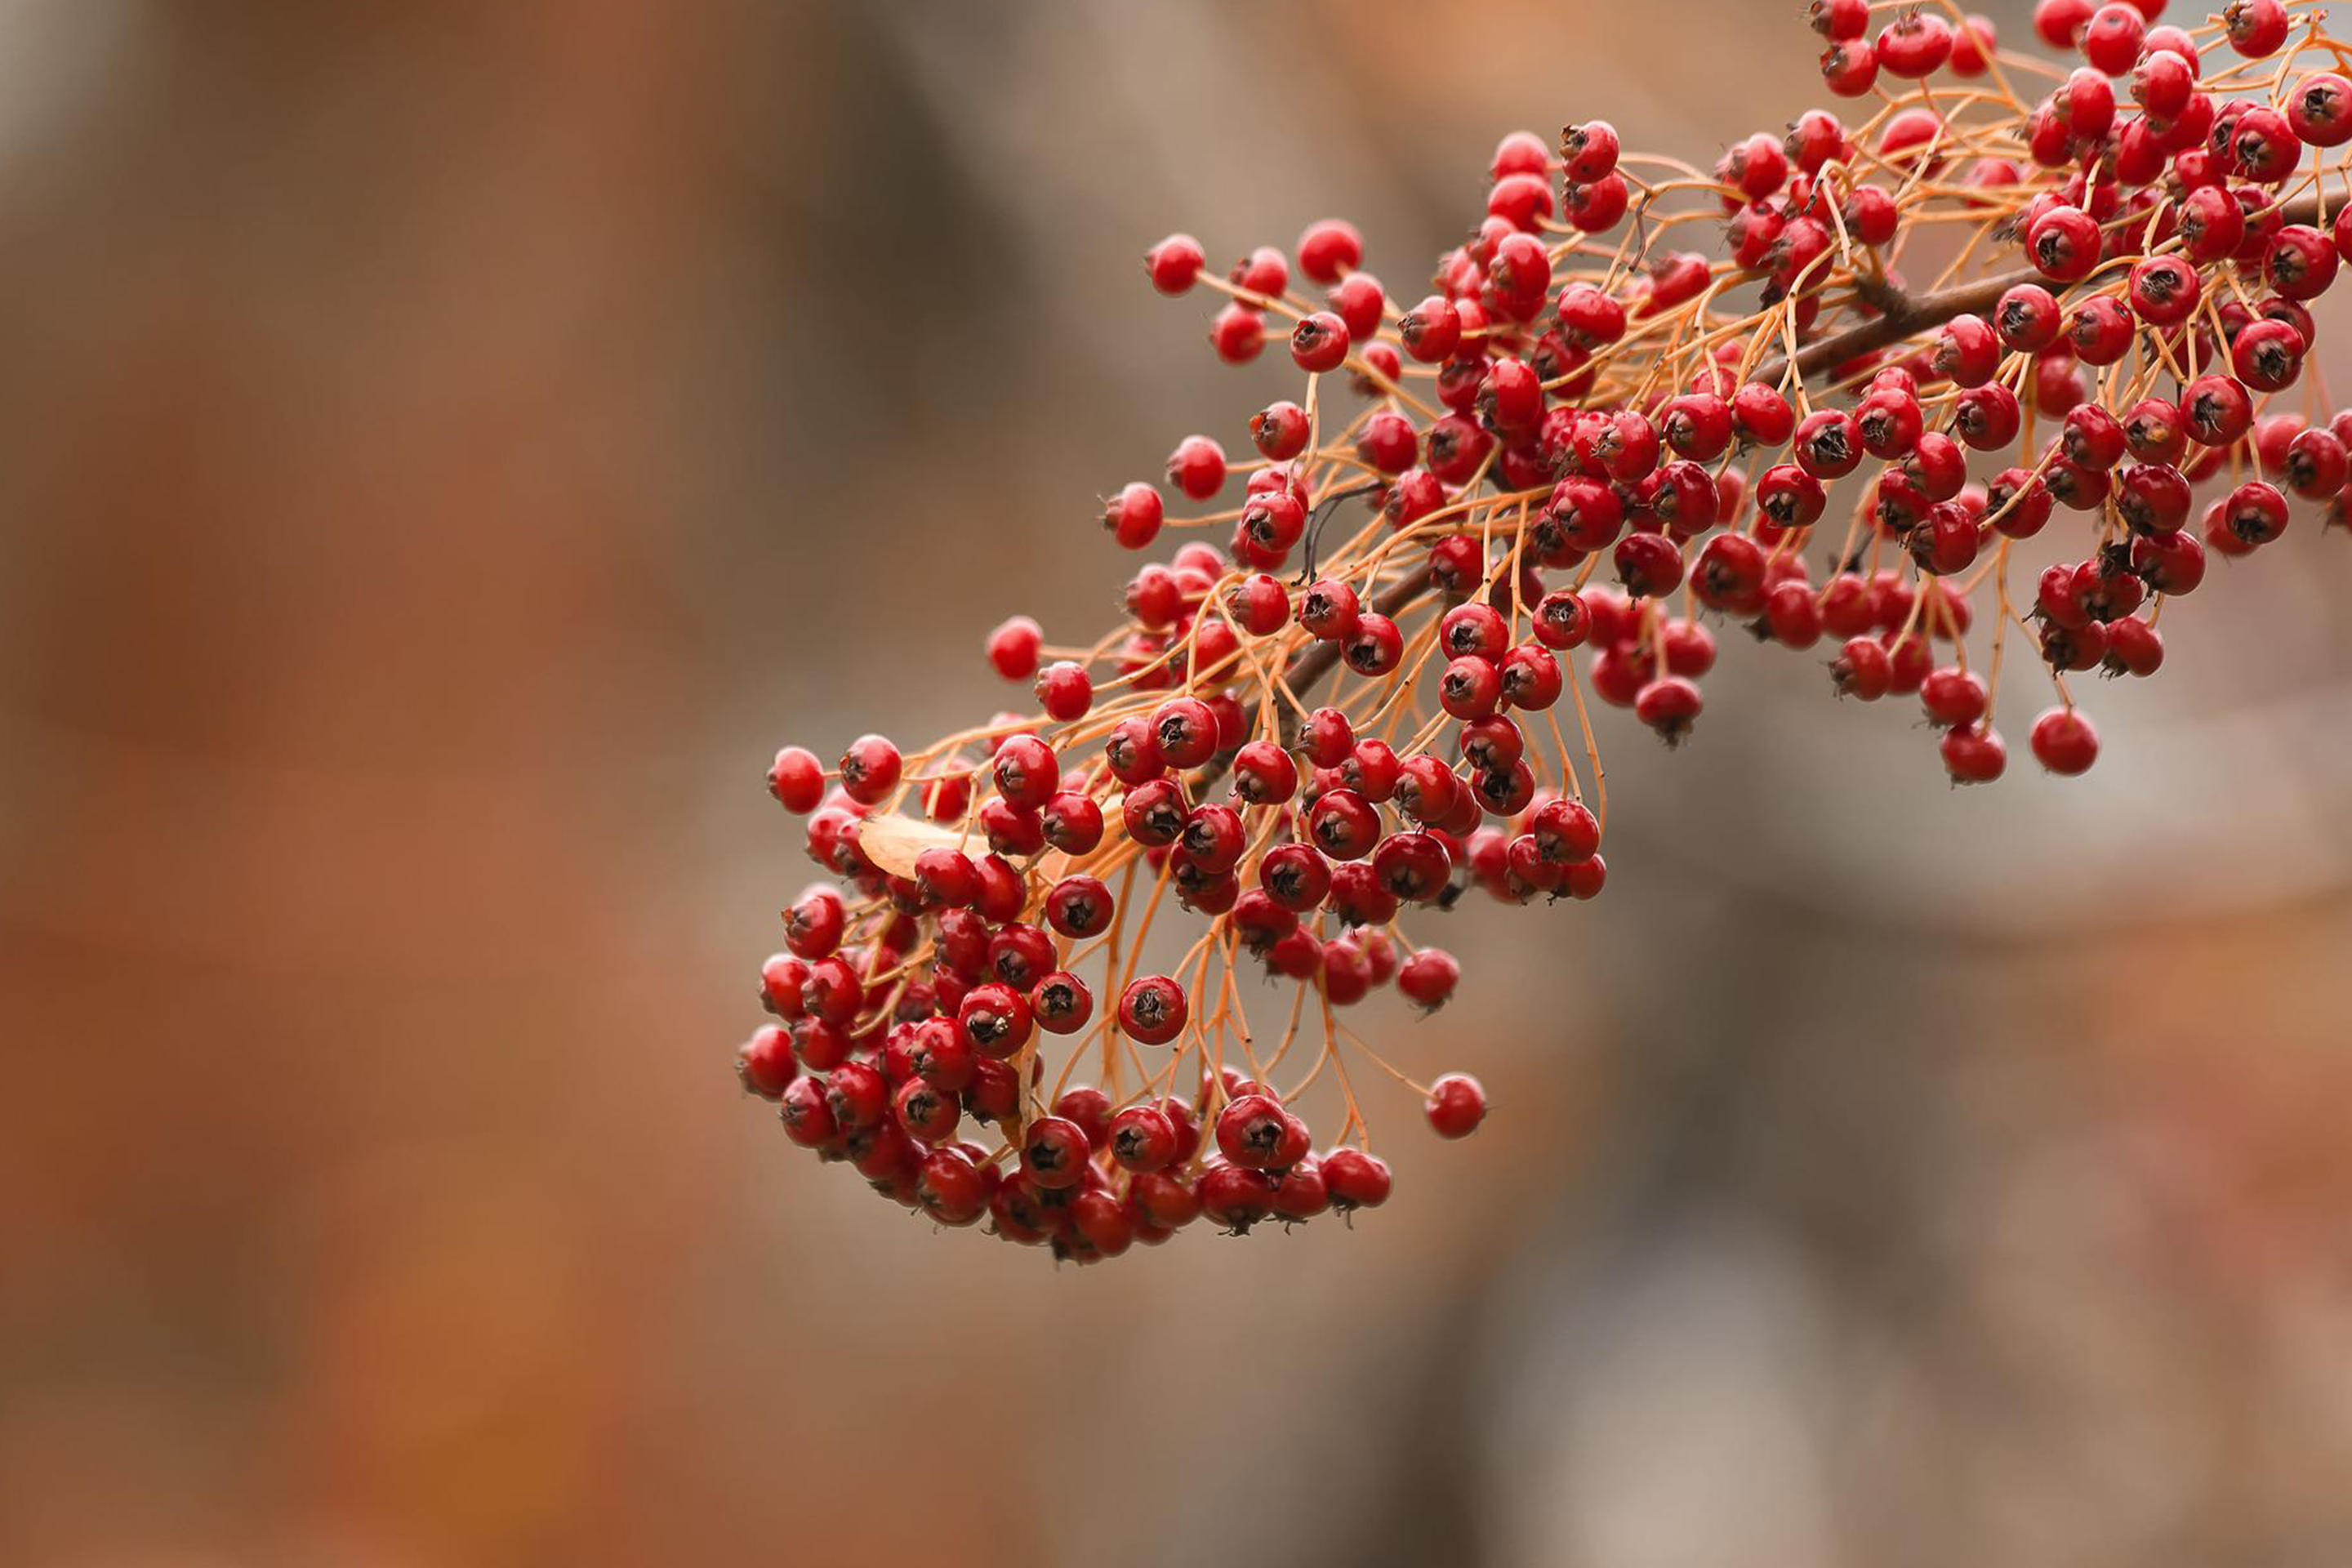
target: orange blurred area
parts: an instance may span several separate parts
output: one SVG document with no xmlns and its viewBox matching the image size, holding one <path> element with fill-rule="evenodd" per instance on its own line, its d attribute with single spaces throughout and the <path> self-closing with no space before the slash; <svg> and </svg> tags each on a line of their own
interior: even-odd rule
<svg viewBox="0 0 2352 1568">
<path fill-rule="evenodd" d="M 1605 114 L 1634 142 L 1696 160 L 1818 101 L 1814 39 L 1790 5 L 1374 4 L 919 6 L 540 0 L 361 8 L 17 0 L 0 24 L 0 1026 L 13 1080 L 0 1116 L 0 1562 L 30 1565 L 1339 1562 L 1739 1568 L 2338 1562 L 2352 1557 L 2352 1041 L 2334 984 L 2352 931 L 2352 643 L 2342 540 L 2293 538 L 2166 617 L 2179 673 L 2100 697 L 2108 749 L 2092 776 L 1952 795 L 1920 734 L 1825 700 L 1818 668 L 1732 647 L 1683 755 L 1614 726 L 1610 890 L 1598 904 L 1451 915 L 1465 997 L 1431 1021 L 1378 1003 L 1362 1022 L 1414 1073 L 1475 1069 L 1497 1107 L 1476 1140 L 1441 1146 L 1390 1085 L 1367 1094 L 1400 1184 L 1381 1212 L 1237 1240 L 1201 1234 L 1085 1272 L 902 1213 L 793 1150 L 730 1075 L 778 910 L 814 873 L 760 779 L 777 743 L 943 732 L 1007 700 L 977 649 L 1012 610 L 1090 641 L 1128 571 L 1084 519 L 1193 428 L 1228 437 L 1288 378 L 1212 363 L 1197 301 L 1153 298 L 1134 258 L 1171 227 L 1224 257 L 1344 211 L 1401 289 L 1467 223 L 1496 136 Z"/>
</svg>

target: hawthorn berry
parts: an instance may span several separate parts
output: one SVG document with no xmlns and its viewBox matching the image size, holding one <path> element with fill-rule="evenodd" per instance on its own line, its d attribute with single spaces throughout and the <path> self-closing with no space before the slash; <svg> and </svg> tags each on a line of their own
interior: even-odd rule
<svg viewBox="0 0 2352 1568">
<path fill-rule="evenodd" d="M 1084 1179 L 1091 1151 L 1083 1131 L 1073 1122 L 1057 1115 L 1038 1118 L 1029 1124 L 1021 1152 L 1021 1171 L 1028 1180 L 1043 1189 L 1072 1188 Z"/>
<path fill-rule="evenodd" d="M 2006 748 L 1998 732 L 1985 726 L 1971 724 L 1949 728 L 1939 743 L 1941 755 L 1952 782 L 1957 784 L 1988 783 L 1999 778 L 2006 768 Z"/>
<path fill-rule="evenodd" d="M 2097 755 L 2097 735 L 2089 721 L 2072 709 L 2062 708 L 2047 710 L 2035 721 L 2030 738 L 2035 758 L 2050 772 L 2069 777 L 2087 771 Z"/>
<path fill-rule="evenodd" d="M 1477 1080 L 1467 1074 L 1451 1073 L 1433 1080 L 1424 1102 L 1424 1112 L 1433 1129 L 1446 1139 L 1465 1138 L 1476 1130 L 1486 1113 L 1486 1093 Z"/>
<path fill-rule="evenodd" d="M 1140 1044 L 1155 1046 L 1167 1044 L 1181 1033 L 1189 1017 L 1189 1005 L 1184 990 L 1167 975 L 1150 975 L 1130 983 L 1122 993 L 1118 1005 L 1118 1021 L 1121 1030 Z"/>
<path fill-rule="evenodd" d="M 1161 240 L 1146 253 L 1145 265 L 1154 287 L 1164 294 L 1176 295 L 1189 291 L 1205 265 L 1205 256 L 1198 241 L 1189 235 L 1177 234 Z"/>
</svg>

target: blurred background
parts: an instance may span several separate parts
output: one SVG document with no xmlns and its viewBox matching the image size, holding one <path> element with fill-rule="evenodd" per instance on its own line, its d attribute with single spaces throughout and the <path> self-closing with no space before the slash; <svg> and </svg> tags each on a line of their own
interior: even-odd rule
<svg viewBox="0 0 2352 1568">
<path fill-rule="evenodd" d="M 1604 115 L 1633 143 L 1698 160 L 1820 100 L 1798 2 L 799 5 L 551 0 L 360 6 L 5 0 L 0 14 L 0 1562 L 41 1565 L 1328 1562 L 1739 1568 L 2311 1564 L 2352 1559 L 2352 1040 L 2340 992 L 2352 937 L 2352 555 L 2308 528 L 2164 618 L 2174 661 L 2158 681 L 2089 690 L 2107 744 L 2092 775 L 1954 794 L 1911 714 L 1827 702 L 1815 662 L 1727 647 L 1695 742 L 1675 757 L 1611 714 L 1612 883 L 1601 902 L 1517 912 L 1465 905 L 1438 939 L 1475 957 L 1464 1000 L 1429 1023 L 1376 1003 L 1366 1022 L 1410 1070 L 1475 1069 L 1497 1107 L 1476 1140 L 1441 1147 L 1398 1093 L 1372 1102 L 1399 1194 L 1355 1226 L 1182 1240 L 1087 1272 L 898 1213 L 794 1152 L 730 1080 L 776 912 L 810 875 L 761 777 L 778 742 L 938 733 L 1005 700 L 978 643 L 1012 609 L 1090 638 L 1124 576 L 1087 516 L 1194 428 L 1229 441 L 1287 375 L 1212 362 L 1200 302 L 1151 297 L 1135 258 L 1171 227 L 1199 233 L 1216 262 L 1342 213 L 1400 289 L 1475 218 L 1496 137 Z M 2021 670 L 2007 722 L 2018 758 L 2035 699 Z"/>
</svg>

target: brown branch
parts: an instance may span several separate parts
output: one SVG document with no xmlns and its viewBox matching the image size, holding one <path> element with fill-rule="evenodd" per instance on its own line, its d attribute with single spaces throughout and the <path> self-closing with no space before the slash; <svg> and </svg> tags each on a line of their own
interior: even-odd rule
<svg viewBox="0 0 2352 1568">
<path fill-rule="evenodd" d="M 1889 285 L 1874 286 L 1868 296 L 1883 313 L 1801 349 L 1795 360 L 1800 375 L 1809 378 L 1838 367 L 1865 353 L 1892 345 L 1965 314 L 1987 314 L 2013 286 L 2045 281 L 2039 269 L 2029 267 L 1915 297 Z M 2311 223 L 2319 214 L 2319 198 L 2315 194 L 2276 208 L 2278 216 L 2287 225 Z M 1784 358 L 1768 362 L 1753 378 L 1769 384 L 1777 383 L 1787 365 Z M 2145 222 L 2144 215 L 2120 222 Z"/>
<path fill-rule="evenodd" d="M 1295 658 L 1283 678 L 1295 693 L 1302 694 L 1327 675 L 1340 659 L 1343 644 L 1341 639 L 1321 640 Z M 1406 611 L 1434 585 L 1426 568 L 1400 580 L 1374 598 L 1369 609 L 1391 619 Z M 1286 711 L 1280 721 L 1286 749 L 1295 738 L 1297 717 Z"/>
<path fill-rule="evenodd" d="M 1342 639 L 1318 640 L 1292 658 L 1280 678 L 1300 696 L 1328 675 L 1341 659 Z M 1369 609 L 1394 619 L 1419 601 L 1434 584 L 1425 567 L 1392 584 L 1374 598 Z M 1193 781 L 1189 793 L 1195 801 L 1228 770 L 1233 757 L 1228 752 L 1211 759 Z M 1295 743 L 1297 728 L 1297 716 L 1285 708 L 1278 720 L 1281 742 L 1286 752 Z"/>
<path fill-rule="evenodd" d="M 2028 267 L 1915 297 L 1889 284 L 1872 279 L 1864 293 L 1882 313 L 1800 349 L 1795 362 L 1800 375 L 1808 379 L 1841 366 L 1865 353 L 1904 341 L 1964 314 L 1988 314 L 2010 288 L 2044 279 L 2039 269 Z M 1324 640 L 1295 656 L 1283 675 L 1293 692 L 1302 696 L 1339 663 L 1340 644 Z M 1425 571 L 1394 584 L 1373 601 L 1371 608 L 1393 618 L 1420 600 L 1433 585 Z M 2285 224 L 2309 224 L 2320 215 L 2320 198 L 2316 193 L 2274 209 Z M 1785 371 L 1785 357 L 1768 362 L 1752 379 L 1775 384 Z M 1221 757 L 1205 768 L 1194 785 L 1196 791 L 1214 783 L 1223 773 L 1227 760 Z M 1280 723 L 1286 749 L 1296 735 L 1295 717 L 1286 713 Z"/>
</svg>

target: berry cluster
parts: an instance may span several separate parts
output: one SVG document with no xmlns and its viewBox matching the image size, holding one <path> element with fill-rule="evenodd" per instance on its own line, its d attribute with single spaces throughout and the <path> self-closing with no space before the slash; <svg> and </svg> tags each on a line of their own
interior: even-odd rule
<svg viewBox="0 0 2352 1568">
<path fill-rule="evenodd" d="M 2067 677 L 2158 671 L 2163 605 L 2197 589 L 2211 552 L 2243 556 L 2278 540 L 2301 500 L 2344 521 L 2352 416 L 2320 418 L 2309 308 L 2352 251 L 2352 202 L 2329 219 L 2326 152 L 2352 139 L 2352 56 L 2311 5 L 2232 0 L 2204 27 L 2160 25 L 2165 0 L 2042 0 L 2035 31 L 2079 66 L 2003 52 L 1989 23 L 1936 5 L 1812 0 L 1828 89 L 1866 101 L 1853 123 L 1821 108 L 1737 142 L 1710 171 L 1625 152 L 1605 121 L 1502 141 L 1473 236 L 1440 258 L 1426 298 L 1391 298 L 1342 220 L 1213 273 L 1197 241 L 1171 236 L 1145 258 L 1159 291 L 1221 295 L 1208 334 L 1220 359 L 1252 362 L 1285 331 L 1304 392 L 1251 415 L 1241 461 L 1205 434 L 1177 444 L 1161 486 L 1129 482 L 1105 503 L 1107 531 L 1139 552 L 1173 527 L 1217 531 L 1134 573 L 1121 623 L 1090 644 L 1055 647 L 1020 616 L 988 637 L 987 659 L 1035 702 L 909 752 L 869 734 L 829 769 L 799 747 L 779 752 L 768 782 L 835 877 L 794 902 L 761 983 L 772 1022 L 740 1048 L 742 1082 L 780 1105 L 786 1135 L 933 1217 L 1091 1262 L 1205 1218 L 1232 1230 L 1380 1205 L 1390 1192 L 1349 1067 L 1366 1062 L 1413 1089 L 1441 1135 L 1475 1130 L 1485 1095 L 1460 1073 L 1418 1084 L 1341 1019 L 1378 988 L 1434 1009 L 1456 986 L 1456 960 L 1399 929 L 1407 909 L 1446 908 L 1473 885 L 1509 903 L 1600 893 L 1607 794 L 1585 689 L 1675 743 L 1699 723 L 1719 617 L 1792 651 L 1823 647 L 1832 689 L 1862 703 L 1916 697 L 1955 783 L 1995 780 L 2008 761 L 1994 719 L 2007 639 L 2026 638 L 2052 699 L 2028 732 L 2042 767 L 2080 774 L 2099 749 Z M 1252 1026 L 1240 982 L 1254 970 L 1287 990 L 1279 1030 Z M 1175 907 L 1194 916 L 1189 944 L 1146 967 L 1147 945 Z M 1320 1084 L 1340 1120 L 1321 1152 L 1301 1110 Z"/>
</svg>

